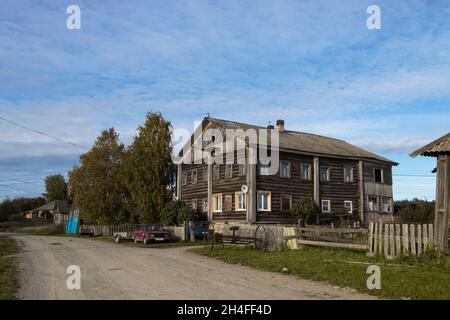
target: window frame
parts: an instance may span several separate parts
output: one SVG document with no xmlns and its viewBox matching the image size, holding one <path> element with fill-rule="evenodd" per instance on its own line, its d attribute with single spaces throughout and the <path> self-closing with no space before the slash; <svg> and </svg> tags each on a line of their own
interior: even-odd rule
<svg viewBox="0 0 450 320">
<path fill-rule="evenodd" d="M 373 174 L 374 182 L 377 183 L 382 183 L 383 185 L 384 181 L 384 169 L 382 168 L 373 168 Z M 377 181 L 376 176 L 376 171 L 379 170 L 380 172 L 380 179 L 381 177 L 380 181 Z"/>
<path fill-rule="evenodd" d="M 258 171 L 257 169 L 258 175 L 263 176 L 269 176 L 269 171 L 270 165 L 268 164 L 263 164 L 259 162 L 258 165 Z M 263 174 L 262 169 L 265 169 Z"/>
<path fill-rule="evenodd" d="M 222 211 L 225 212 L 232 212 L 233 210 L 233 198 L 232 194 L 226 194 L 223 196 L 222 207 Z M 229 200 L 229 208 L 226 207 L 227 197 Z"/>
<path fill-rule="evenodd" d="M 194 211 L 197 211 L 198 207 L 197 203 L 197 199 L 193 199 L 192 201 L 191 199 L 191 206 Z"/>
<path fill-rule="evenodd" d="M 203 198 L 202 201 L 202 212 L 208 212 L 208 200 L 207 198 Z"/>
<path fill-rule="evenodd" d="M 228 179 L 233 177 L 233 164 L 226 164 L 225 167 L 225 176 L 226 180 L 228 177 Z M 230 169 L 231 167 L 231 172 L 229 172 L 229 167 Z M 228 172 L 229 173 L 231 174 L 229 176 Z"/>
<path fill-rule="evenodd" d="M 198 173 L 197 169 L 192 169 L 191 174 L 191 184 L 197 184 L 198 182 Z M 194 178 L 195 175 L 195 180 Z"/>
<path fill-rule="evenodd" d="M 331 200 L 327 199 L 322 199 L 321 202 L 321 212 L 324 213 L 331 213 Z M 324 209 L 324 204 L 325 202 L 328 203 L 328 209 L 326 212 Z"/>
<path fill-rule="evenodd" d="M 220 164 L 214 164 L 212 167 L 212 175 L 213 180 L 220 180 Z M 217 178 L 216 175 L 216 171 L 217 173 Z"/>
<path fill-rule="evenodd" d="M 188 179 L 188 175 L 187 171 L 183 171 L 185 172 L 182 172 L 182 185 L 185 186 L 187 185 Z"/>
<path fill-rule="evenodd" d="M 287 160 L 282 160 L 280 161 L 280 165 L 279 176 L 282 178 L 290 178 L 291 176 L 291 162 Z M 287 163 L 287 175 L 284 175 L 283 172 L 283 165 L 286 165 Z"/>
<path fill-rule="evenodd" d="M 331 178 L 331 168 L 328 166 L 319 166 L 319 178 L 320 182 L 330 182 Z M 326 180 L 323 180 L 322 177 L 322 170 L 325 169 L 326 169 L 327 174 L 326 175 Z"/>
<path fill-rule="evenodd" d="M 350 165 L 345 165 L 343 169 L 344 171 L 344 182 L 346 183 L 350 183 L 354 182 L 354 167 Z M 346 176 L 347 170 L 350 170 L 350 176 L 349 174 L 350 179 L 351 180 L 347 181 L 347 174 Z"/>
<path fill-rule="evenodd" d="M 269 191 L 258 191 L 257 194 L 257 211 L 262 212 L 271 212 L 271 192 Z M 259 199 L 261 194 L 264 194 L 268 196 L 267 203 L 267 209 L 261 208 L 260 209 L 260 204 Z"/>
<path fill-rule="evenodd" d="M 281 194 L 280 197 L 280 211 L 283 212 L 290 212 L 292 205 L 292 195 L 285 194 Z M 283 197 L 288 197 L 289 199 L 289 209 L 284 209 L 283 206 Z"/>
<path fill-rule="evenodd" d="M 301 180 L 307 181 L 311 181 L 312 179 L 312 165 L 308 163 L 301 163 L 300 166 L 300 174 Z M 308 167 L 308 177 L 305 177 L 304 174 L 304 167 Z"/>
<path fill-rule="evenodd" d="M 238 164 L 239 176 L 245 176 L 247 172 L 246 164 Z M 240 169 L 243 168 L 243 170 Z"/>
<path fill-rule="evenodd" d="M 242 192 L 235 192 L 235 211 L 239 212 L 246 211 L 247 203 L 247 197 L 246 193 Z M 240 197 L 243 196 L 243 208 L 240 208 Z"/>
<path fill-rule="evenodd" d="M 353 201 L 351 200 L 345 200 L 344 203 L 344 208 L 348 209 L 347 208 L 346 203 L 350 203 L 350 209 L 346 212 L 349 214 L 353 214 Z"/>
<path fill-rule="evenodd" d="M 213 203 L 212 212 L 216 213 L 220 213 L 223 212 L 223 194 L 221 193 L 216 193 L 218 194 L 213 194 L 212 199 L 213 199 Z M 220 202 L 220 210 L 218 205 Z M 217 199 L 220 199 L 220 201 L 217 201 Z"/>
</svg>

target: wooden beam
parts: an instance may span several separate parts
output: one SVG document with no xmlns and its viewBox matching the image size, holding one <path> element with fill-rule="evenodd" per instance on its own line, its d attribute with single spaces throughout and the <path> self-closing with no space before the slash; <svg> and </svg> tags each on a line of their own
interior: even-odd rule
<svg viewBox="0 0 450 320">
<path fill-rule="evenodd" d="M 308 245 L 317 246 L 321 246 L 339 248 L 353 249 L 360 250 L 367 250 L 368 246 L 367 245 L 359 244 L 337 243 L 331 242 L 318 241 L 314 241 L 299 239 L 298 244 Z"/>
<path fill-rule="evenodd" d="M 363 161 L 359 161 L 358 167 L 359 183 L 359 193 L 360 211 L 360 218 L 361 222 L 365 222 L 365 215 L 364 196 L 364 182 L 363 165 Z"/>
<path fill-rule="evenodd" d="M 320 170 L 319 159 L 320 158 L 316 157 L 314 159 L 314 200 L 320 207 Z"/>
<path fill-rule="evenodd" d="M 246 180 L 248 189 L 247 196 L 247 223 L 252 224 L 256 222 L 257 202 L 256 204 L 257 199 L 256 190 L 256 183 L 257 167 L 256 163 L 252 163 L 252 159 L 257 159 L 257 151 L 256 146 L 249 145 L 248 149 L 247 166 L 247 175 Z"/>
</svg>

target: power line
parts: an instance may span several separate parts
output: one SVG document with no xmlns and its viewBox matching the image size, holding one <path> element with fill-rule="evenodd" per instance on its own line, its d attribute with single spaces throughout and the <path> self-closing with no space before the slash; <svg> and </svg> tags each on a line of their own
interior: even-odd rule
<svg viewBox="0 0 450 320">
<path fill-rule="evenodd" d="M 0 187 L 4 187 L 7 188 L 12 189 L 23 192 L 30 194 L 34 194 L 35 192 L 23 190 L 23 189 L 16 188 L 8 185 L 0 184 Z"/>
<path fill-rule="evenodd" d="M 46 133 L 36 129 L 31 128 L 13 121 L 12 121 L 0 116 L 0 120 L 2 120 L 16 126 L 33 132 L 39 134 L 67 144 L 78 147 L 86 149 L 88 149 L 88 147 L 75 143 L 68 141 L 63 139 Z"/>
<path fill-rule="evenodd" d="M 28 184 L 36 186 L 42 186 L 42 184 L 35 183 L 27 181 L 21 180 L 15 178 L 11 178 L 3 175 L 1 174 L 0 173 L 0 177 L 2 177 L 6 179 L 20 183 Z"/>
</svg>

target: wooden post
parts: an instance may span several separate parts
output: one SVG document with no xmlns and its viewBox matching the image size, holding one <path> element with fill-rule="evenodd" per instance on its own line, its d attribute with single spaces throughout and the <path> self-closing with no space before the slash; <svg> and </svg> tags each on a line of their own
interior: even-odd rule
<svg viewBox="0 0 450 320">
<path fill-rule="evenodd" d="M 213 183 L 213 179 L 212 164 L 210 163 L 208 163 L 207 172 L 208 179 L 207 194 L 207 199 L 208 213 L 207 218 L 208 216 L 208 222 L 212 222 L 213 219 L 212 214 L 212 203 Z M 211 159 L 209 159 L 209 162 L 211 162 Z"/>
<path fill-rule="evenodd" d="M 401 228 L 400 224 L 396 224 L 395 227 L 395 235 L 396 251 L 396 255 L 398 258 L 401 254 Z"/>
<path fill-rule="evenodd" d="M 391 258 L 394 258 L 396 256 L 395 245 L 395 237 L 394 228 L 394 224 L 389 224 L 389 238 L 390 250 L 390 254 Z"/>
<path fill-rule="evenodd" d="M 433 250 L 435 249 L 434 234 L 434 228 L 433 224 L 429 224 L 428 227 L 429 244 L 430 248 Z"/>
<path fill-rule="evenodd" d="M 445 154 L 443 155 L 439 155 L 437 159 L 437 169 L 436 192 L 435 218 L 434 225 L 434 240 L 435 240 L 437 249 L 442 252 L 447 252 L 448 248 L 448 230 L 449 222 L 450 198 L 450 155 Z"/>
<path fill-rule="evenodd" d="M 388 258 L 389 258 L 389 225 L 387 224 L 385 224 L 384 229 L 384 239 L 383 244 L 384 248 L 383 252 L 385 257 Z"/>
<path fill-rule="evenodd" d="M 190 241 L 193 241 L 191 242 L 195 241 L 194 227 L 194 223 L 191 221 L 189 221 L 189 225 L 190 237 Z"/>
<path fill-rule="evenodd" d="M 414 257 L 416 254 L 416 243 L 415 230 L 415 226 L 416 225 L 412 224 L 410 226 L 410 237 L 411 249 L 411 253 Z"/>
<path fill-rule="evenodd" d="M 422 254 L 422 227 L 419 223 L 417 226 L 417 254 L 420 255 Z"/>
<path fill-rule="evenodd" d="M 409 246 L 408 229 L 408 224 L 403 224 L 402 227 L 403 231 L 402 229 L 403 248 L 403 253 L 405 256 L 409 255 Z"/>
<path fill-rule="evenodd" d="M 359 194 L 360 214 L 360 218 L 361 222 L 364 222 L 365 220 L 365 215 L 364 196 L 364 184 L 363 165 L 363 161 L 359 161 L 358 165 L 359 183 L 359 190 L 360 196 Z"/>
<path fill-rule="evenodd" d="M 369 253 L 372 254 L 374 253 L 373 247 L 374 245 L 374 238 L 373 240 L 374 234 L 374 223 L 372 222 L 370 222 L 369 227 L 368 244 Z"/>
<path fill-rule="evenodd" d="M 314 200 L 319 207 L 321 207 L 320 198 L 320 168 L 319 159 L 318 157 L 314 157 L 314 170 L 313 168 L 314 176 L 314 180 L 313 178 L 314 185 L 313 194 Z M 317 223 L 319 223 L 319 217 L 317 217 Z"/>
<path fill-rule="evenodd" d="M 177 195 L 176 195 L 178 200 L 182 200 L 182 164 L 181 162 L 177 164 L 177 168 L 176 187 Z"/>
<path fill-rule="evenodd" d="M 378 233 L 379 231 L 378 238 L 378 254 L 381 256 L 383 253 L 383 223 L 380 222 L 379 224 L 379 228 Z"/>
<path fill-rule="evenodd" d="M 373 235 L 374 239 L 373 254 L 376 254 L 379 240 L 378 239 L 378 227 L 379 229 L 378 223 L 374 223 L 374 231 Z"/>
<path fill-rule="evenodd" d="M 257 158 L 257 151 L 255 146 L 250 145 L 247 150 L 248 150 L 247 169 L 247 176 L 246 180 L 248 188 L 247 197 L 247 223 L 252 224 L 256 222 L 257 208 L 256 179 L 257 171 L 257 164 L 256 166 Z"/>
<path fill-rule="evenodd" d="M 428 248 L 429 244 L 428 235 L 428 230 L 427 232 L 428 227 L 427 224 L 423 224 L 422 228 L 423 230 L 423 240 L 424 250 L 425 252 Z"/>
</svg>

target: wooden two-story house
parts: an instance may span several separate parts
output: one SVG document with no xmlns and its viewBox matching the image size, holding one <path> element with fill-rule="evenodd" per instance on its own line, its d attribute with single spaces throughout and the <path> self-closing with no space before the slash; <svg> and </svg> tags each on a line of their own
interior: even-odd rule
<svg viewBox="0 0 450 320">
<path fill-rule="evenodd" d="M 309 197 L 315 200 L 321 209 L 321 216 L 325 218 L 337 212 L 346 212 L 356 220 L 364 222 L 392 217 L 393 210 L 392 169 L 397 163 L 352 145 L 344 141 L 314 134 L 285 130 L 283 120 L 278 120 L 276 126 L 263 127 L 206 117 L 181 152 L 177 173 L 177 197 L 191 207 L 203 213 L 205 218 L 212 222 L 269 223 L 289 223 L 294 221 L 289 211 L 293 201 L 302 197 Z M 280 140 L 277 147 L 279 159 L 279 169 L 274 173 L 268 174 L 267 166 L 259 163 L 259 140 L 255 146 L 246 141 L 245 150 L 246 157 L 243 161 L 236 150 L 233 163 L 211 163 L 204 161 L 192 163 L 185 158 L 193 159 L 192 150 L 196 140 L 206 129 L 213 129 L 220 133 L 228 129 L 247 131 L 248 129 L 259 130 L 276 131 Z M 258 161 L 252 164 L 249 160 L 253 154 L 258 154 Z"/>
</svg>

